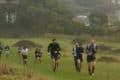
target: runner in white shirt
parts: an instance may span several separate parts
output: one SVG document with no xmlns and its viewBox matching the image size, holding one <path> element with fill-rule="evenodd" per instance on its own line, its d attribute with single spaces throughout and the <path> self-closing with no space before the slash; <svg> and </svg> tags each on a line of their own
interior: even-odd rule
<svg viewBox="0 0 120 80">
<path fill-rule="evenodd" d="M 23 50 L 22 48 L 21 52 L 23 59 L 24 64 L 27 64 L 28 52 L 29 51 L 27 47 L 23 47 Z"/>
</svg>

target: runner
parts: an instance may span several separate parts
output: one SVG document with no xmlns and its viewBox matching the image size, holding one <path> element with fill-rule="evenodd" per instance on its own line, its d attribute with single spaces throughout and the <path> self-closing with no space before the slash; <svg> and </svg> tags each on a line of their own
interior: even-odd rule
<svg viewBox="0 0 120 80">
<path fill-rule="evenodd" d="M 77 67 L 79 73 L 81 70 L 83 58 L 84 48 L 83 48 L 81 43 L 80 43 L 78 44 L 77 45 L 76 51 L 77 55 L 77 58 L 76 56 L 77 62 Z"/>
<path fill-rule="evenodd" d="M 26 64 L 27 64 L 28 52 L 29 51 L 27 47 L 23 47 L 22 51 L 21 51 L 23 59 L 23 63 Z"/>
<path fill-rule="evenodd" d="M 76 50 L 78 43 L 75 43 L 74 47 L 73 48 L 73 53 L 72 53 L 74 58 L 74 62 L 76 71 L 78 71 L 77 66 L 77 55 Z"/>
<path fill-rule="evenodd" d="M 87 55 L 88 69 L 89 74 L 92 76 L 93 75 L 95 70 L 95 66 L 96 62 L 95 63 L 96 58 L 97 46 L 95 42 L 95 40 L 91 40 L 89 44 L 88 44 L 86 49 Z"/>
<path fill-rule="evenodd" d="M 7 46 L 5 46 L 5 51 L 6 57 L 8 57 L 10 53 L 10 48 L 7 44 Z"/>
<path fill-rule="evenodd" d="M 57 67 L 58 67 L 59 63 L 60 56 L 60 52 L 59 51 L 61 50 L 60 46 L 56 41 L 56 39 L 54 39 L 53 38 L 52 43 L 49 44 L 48 49 L 48 54 L 50 52 L 51 53 L 52 63 L 52 67 L 54 72 L 55 72 Z"/>
<path fill-rule="evenodd" d="M 42 54 L 41 49 L 37 48 L 35 51 L 35 59 L 36 63 L 38 60 L 41 64 L 41 60 Z"/>
<path fill-rule="evenodd" d="M 21 54 L 22 50 L 22 47 L 18 47 L 18 54 L 21 58 L 21 56 L 22 52 Z"/>
<path fill-rule="evenodd" d="M 2 54 L 3 48 L 0 44 L 0 59 Z"/>
</svg>

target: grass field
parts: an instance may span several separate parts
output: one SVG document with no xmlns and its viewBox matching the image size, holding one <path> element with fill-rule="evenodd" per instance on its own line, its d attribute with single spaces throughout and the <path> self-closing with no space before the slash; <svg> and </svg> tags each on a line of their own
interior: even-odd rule
<svg viewBox="0 0 120 80">
<path fill-rule="evenodd" d="M 39 79 L 35 78 L 31 78 L 28 80 L 119 80 L 120 78 L 120 62 L 101 62 L 97 61 L 96 70 L 95 75 L 92 77 L 88 75 L 87 68 L 86 58 L 85 56 L 84 60 L 81 73 L 76 72 L 74 68 L 74 64 L 72 54 L 71 55 L 72 47 L 73 45 L 71 43 L 73 38 L 69 37 L 63 37 L 65 38 L 60 37 L 58 38 L 58 42 L 60 43 L 62 48 L 64 48 L 64 50 L 62 52 L 62 56 L 60 61 L 60 65 L 57 71 L 58 72 L 53 72 L 51 68 L 51 59 L 49 55 L 48 53 L 47 55 L 47 46 L 51 41 L 52 38 L 48 37 L 44 37 L 40 38 L 27 38 L 25 39 L 30 40 L 42 45 L 43 45 L 42 51 L 43 51 L 42 63 L 41 64 L 37 63 L 35 63 L 34 56 L 34 49 L 30 49 L 30 51 L 28 61 L 28 65 L 26 66 L 24 66 L 21 59 L 18 55 L 17 52 L 17 48 L 13 47 L 11 47 L 11 52 L 9 58 L 6 59 L 5 55 L 3 52 L 1 62 L 7 64 L 11 64 L 9 65 L 20 67 L 19 71 L 21 72 L 20 74 L 16 75 L 15 79 L 14 77 L 13 79 L 11 74 L 10 78 L 5 78 L 4 79 L 5 75 L 0 75 L 0 80 L 26 80 L 28 79 L 24 78 L 26 76 L 23 76 L 25 71 L 29 73 L 30 74 L 31 72 L 31 76 L 35 75 L 35 77 L 39 77 Z M 110 53 L 108 52 L 110 51 L 105 51 L 107 52 L 98 52 L 97 57 L 98 59 L 102 56 L 112 57 L 116 59 L 120 60 L 120 54 Z M 100 41 L 102 42 L 98 42 L 98 44 L 104 44 L 113 48 L 114 49 L 120 49 L 120 43 L 116 42 L 108 42 Z M 7 44 L 11 46 L 18 41 L 23 39 L 0 39 L 3 43 L 7 45 Z M 21 75 L 21 76 L 18 75 L 22 74 Z M 12 65 L 13 64 L 15 65 Z"/>
</svg>

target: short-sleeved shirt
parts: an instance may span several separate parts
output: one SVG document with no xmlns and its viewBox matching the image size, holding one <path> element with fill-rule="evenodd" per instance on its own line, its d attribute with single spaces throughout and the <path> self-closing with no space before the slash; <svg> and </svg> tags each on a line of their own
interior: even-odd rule
<svg viewBox="0 0 120 80">
<path fill-rule="evenodd" d="M 80 54 L 82 54 L 84 52 L 84 48 L 82 47 L 77 47 L 76 50 L 77 55 Z"/>
<path fill-rule="evenodd" d="M 9 45 L 8 47 L 7 45 L 5 48 L 5 51 L 9 51 L 10 49 Z"/>
<path fill-rule="evenodd" d="M 23 48 L 21 52 L 22 54 L 23 55 L 28 55 L 28 48 L 24 49 Z"/>
<path fill-rule="evenodd" d="M 42 54 L 42 52 L 40 51 L 35 51 L 35 55 L 37 56 L 41 56 Z"/>
<path fill-rule="evenodd" d="M 88 55 L 91 56 L 95 54 L 97 49 L 97 45 L 95 44 L 88 44 L 86 50 L 88 51 Z"/>
</svg>

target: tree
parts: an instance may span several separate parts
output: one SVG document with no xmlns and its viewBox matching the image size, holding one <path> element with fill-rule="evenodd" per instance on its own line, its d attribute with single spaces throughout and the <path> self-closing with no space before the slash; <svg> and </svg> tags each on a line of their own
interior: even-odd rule
<svg viewBox="0 0 120 80">
<path fill-rule="evenodd" d="M 65 7 L 65 6 L 59 3 L 55 0 L 50 0 L 52 1 L 46 0 L 21 0 L 20 10 L 19 15 L 18 25 L 21 29 L 22 32 L 24 33 L 24 32 L 28 34 L 30 34 L 32 31 L 32 34 L 43 34 L 49 32 L 54 33 L 58 32 L 56 33 L 62 33 L 63 35 L 64 31 L 64 27 L 67 27 L 65 26 L 72 22 L 72 19 L 71 14 Z"/>
<path fill-rule="evenodd" d="M 93 26 L 103 26 L 108 24 L 108 17 L 105 13 L 97 12 L 92 12 L 89 16 L 90 25 Z"/>
</svg>

